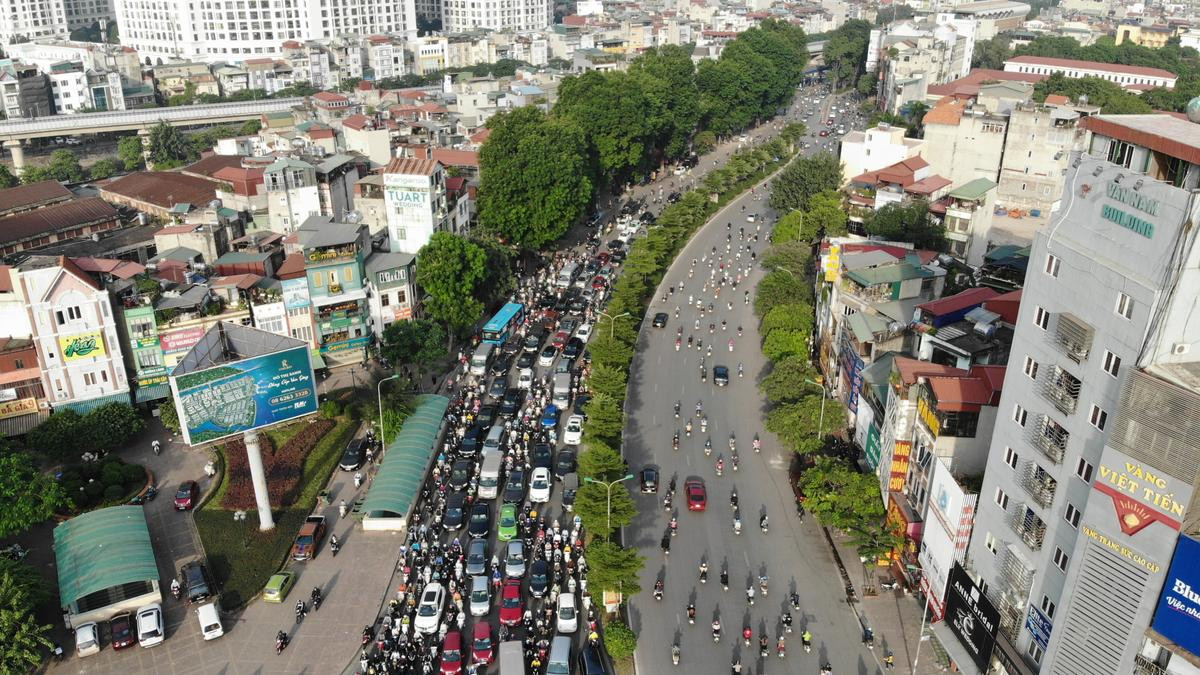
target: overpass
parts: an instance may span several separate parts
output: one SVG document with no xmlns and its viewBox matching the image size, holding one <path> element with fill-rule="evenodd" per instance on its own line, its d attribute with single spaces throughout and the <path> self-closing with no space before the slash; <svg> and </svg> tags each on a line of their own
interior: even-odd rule
<svg viewBox="0 0 1200 675">
<path fill-rule="evenodd" d="M 25 165 L 22 141 L 38 138 L 137 130 L 146 132 L 161 121 L 174 126 L 193 126 L 245 121 L 258 118 L 262 114 L 288 110 L 306 100 L 302 97 L 210 104 L 61 115 L 38 118 L 0 121 L 0 139 L 12 155 L 14 167 L 19 170 Z"/>
</svg>

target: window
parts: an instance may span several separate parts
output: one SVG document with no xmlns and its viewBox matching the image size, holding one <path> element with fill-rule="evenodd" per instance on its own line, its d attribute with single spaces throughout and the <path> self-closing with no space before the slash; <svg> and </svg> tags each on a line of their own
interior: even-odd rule
<svg viewBox="0 0 1200 675">
<path fill-rule="evenodd" d="M 1059 274 L 1061 260 L 1056 256 L 1048 253 L 1044 270 L 1044 272 L 1049 276 L 1057 278 Z"/>
<path fill-rule="evenodd" d="M 1076 475 L 1086 483 L 1090 483 L 1093 473 L 1093 466 L 1081 457 L 1077 462 L 1076 471 Z"/>
<path fill-rule="evenodd" d="M 97 379 L 95 373 L 91 372 L 83 373 L 84 384 L 90 386 L 95 386 L 97 383 Z"/>
<path fill-rule="evenodd" d="M 1043 330 L 1047 330 L 1050 316 L 1049 312 L 1039 306 L 1035 308 L 1034 324 Z"/>
<path fill-rule="evenodd" d="M 25 367 L 23 359 L 19 358 L 14 358 L 14 369 L 22 369 Z"/>
<path fill-rule="evenodd" d="M 1024 362 L 1023 373 L 1031 379 L 1036 380 L 1038 371 L 1039 364 L 1030 357 L 1026 355 Z"/>
<path fill-rule="evenodd" d="M 1102 431 L 1105 427 L 1107 419 L 1107 412 L 1095 405 L 1092 405 L 1089 421 L 1093 426 Z"/>
<path fill-rule="evenodd" d="M 991 532 L 987 532 L 985 539 L 985 545 L 988 550 L 995 556 L 998 552 L 998 547 L 997 542 L 994 536 Z"/>
<path fill-rule="evenodd" d="M 1064 516 L 1064 518 L 1072 527 L 1077 529 L 1080 519 L 1080 511 L 1072 504 L 1068 503 Z"/>
<path fill-rule="evenodd" d="M 1016 469 L 1018 464 L 1019 458 L 1018 454 L 1010 447 L 1005 447 L 1004 463 L 1014 469 Z"/>
<path fill-rule="evenodd" d="M 1069 561 L 1069 556 L 1060 548 L 1056 547 L 1053 560 L 1055 565 L 1062 571 L 1066 573 Z"/>
<path fill-rule="evenodd" d="M 1117 378 L 1119 372 L 1121 361 L 1120 357 L 1106 350 L 1104 355 L 1103 364 L 1103 370 L 1110 375 Z"/>
<path fill-rule="evenodd" d="M 1003 510 L 1006 510 L 1009 502 L 1009 497 L 999 486 L 996 490 L 994 500 Z"/>
<path fill-rule="evenodd" d="M 1134 302 L 1131 297 L 1124 293 L 1118 293 L 1118 297 L 1115 310 L 1117 314 L 1126 319 L 1131 319 L 1132 317 Z"/>
<path fill-rule="evenodd" d="M 1018 404 L 1014 406 L 1013 420 L 1021 427 L 1026 427 L 1028 412 Z"/>
<path fill-rule="evenodd" d="M 1047 617 L 1053 619 L 1056 609 L 1056 604 L 1047 597 L 1049 596 L 1043 595 L 1041 602 L 1041 608 Z"/>
<path fill-rule="evenodd" d="M 1027 648 L 1027 654 L 1035 663 L 1040 665 L 1040 662 L 1045 653 L 1035 640 L 1031 640 Z"/>
</svg>

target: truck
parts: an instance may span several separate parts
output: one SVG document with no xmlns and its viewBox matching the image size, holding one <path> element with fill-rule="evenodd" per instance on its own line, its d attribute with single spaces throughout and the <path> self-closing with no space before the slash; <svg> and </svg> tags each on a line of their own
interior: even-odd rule
<svg viewBox="0 0 1200 675">
<path fill-rule="evenodd" d="M 325 532 L 325 517 L 321 515 L 311 515 L 306 518 L 297 535 L 291 551 L 292 559 L 298 561 L 304 561 L 315 557 L 316 550 Z"/>
</svg>

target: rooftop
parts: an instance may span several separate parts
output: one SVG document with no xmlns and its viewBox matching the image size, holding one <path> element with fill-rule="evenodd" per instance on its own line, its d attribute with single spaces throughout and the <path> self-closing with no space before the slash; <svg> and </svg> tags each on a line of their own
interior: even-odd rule
<svg viewBox="0 0 1200 675">
<path fill-rule="evenodd" d="M 51 202 L 61 201 L 72 198 L 74 194 L 55 180 L 46 180 L 0 190 L 0 214 L 32 207 Z"/>
<path fill-rule="evenodd" d="M 27 240 L 42 235 L 78 227 L 83 225 L 117 220 L 119 216 L 116 209 L 99 197 L 90 197 L 64 202 L 16 213 L 0 218 L 0 245 Z"/>
<path fill-rule="evenodd" d="M 980 84 L 986 81 L 1015 81 L 1035 83 L 1049 76 L 1045 75 L 1011 72 L 989 69 L 973 69 L 964 77 L 944 84 L 928 86 L 927 96 L 953 96 L 972 97 L 979 94 Z"/>
<path fill-rule="evenodd" d="M 953 189 L 948 195 L 953 198 L 971 201 L 975 201 L 983 198 L 988 192 L 997 187 L 998 183 L 986 178 L 978 178 Z"/>
<path fill-rule="evenodd" d="M 297 231 L 301 244 L 305 249 L 336 246 L 355 243 L 359 238 L 360 225 L 336 222 L 332 216 L 314 215 L 306 219 Z"/>
<path fill-rule="evenodd" d="M 439 160 L 433 159 L 398 158 L 394 159 L 384 168 L 383 173 L 388 174 L 420 175 L 431 176 L 435 174 L 440 164 Z"/>
<path fill-rule="evenodd" d="M 1182 159 L 1194 164 L 1200 164 L 1200 125 L 1168 113 L 1122 115 L 1102 114 L 1089 116 L 1082 121 L 1083 127 L 1095 133 L 1140 145 L 1176 158 Z"/>
<path fill-rule="evenodd" d="M 66 606 L 90 594 L 131 583 L 157 581 L 159 574 L 144 511 L 141 506 L 116 506 L 89 512 L 67 520 L 54 528 L 54 548 L 61 604 Z"/>
<path fill-rule="evenodd" d="M 967 376 L 968 371 L 950 366 L 927 362 L 903 356 L 896 356 L 895 365 L 900 375 L 902 383 L 909 386 L 917 383 L 919 377 L 926 377 L 942 375 L 949 376 Z"/>
<path fill-rule="evenodd" d="M 222 169 L 232 167 L 240 168 L 242 165 L 242 157 L 237 155 L 226 155 L 212 154 L 180 169 L 183 173 L 195 174 L 207 177 L 213 177 L 216 173 Z"/>
<path fill-rule="evenodd" d="M 1177 76 L 1169 71 L 1157 68 L 1119 64 L 1111 64 L 1100 62 L 1026 55 L 1009 58 L 1005 61 L 1006 65 L 1010 63 L 1040 65 L 1061 68 L 1071 68 L 1081 70 L 1090 70 L 1169 79 L 1173 81 Z"/>
<path fill-rule="evenodd" d="M 979 305 L 992 298 L 999 296 L 998 292 L 990 288 L 980 287 L 965 290 L 954 295 L 923 303 L 917 306 L 917 308 L 934 316 L 940 316 L 953 313 L 974 306 Z"/>
<path fill-rule="evenodd" d="M 108 194 L 116 195 L 136 201 L 144 202 L 163 209 L 169 209 L 177 204 L 206 204 L 215 198 L 215 190 L 222 185 L 214 181 L 176 172 L 154 171 L 138 171 L 116 179 L 100 187 L 101 195 Z"/>
<path fill-rule="evenodd" d="M 847 276 L 861 286 L 870 286 L 887 283 L 894 283 L 911 279 L 933 277 L 937 274 L 923 266 L 907 261 L 892 264 L 879 266 L 865 269 L 847 272 Z"/>
</svg>

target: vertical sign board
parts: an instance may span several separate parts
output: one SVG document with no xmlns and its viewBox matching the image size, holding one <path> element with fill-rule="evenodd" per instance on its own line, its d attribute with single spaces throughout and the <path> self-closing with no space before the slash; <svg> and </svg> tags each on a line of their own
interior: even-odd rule
<svg viewBox="0 0 1200 675">
<path fill-rule="evenodd" d="M 1039 608 L 1031 604 L 1029 610 L 1025 623 L 1026 627 L 1030 632 L 1033 639 L 1039 646 L 1044 651 L 1048 648 L 1048 644 L 1052 630 L 1052 622 Z"/>
<path fill-rule="evenodd" d="M 992 651 L 995 645 L 996 633 L 1000 618 L 999 613 L 986 596 L 978 587 L 959 563 L 955 563 L 950 573 L 946 601 L 946 619 L 952 631 L 971 655 L 972 659 L 981 672 L 988 672 Z"/>
<path fill-rule="evenodd" d="M 1153 620 L 1152 629 L 1194 654 L 1200 653 L 1200 542 L 1185 535 L 1180 535 Z"/>
<path fill-rule="evenodd" d="M 910 461 L 911 449 L 911 441 L 907 441 L 895 440 L 894 445 L 891 472 L 888 487 L 889 492 L 902 492 L 904 488 Z"/>
</svg>

